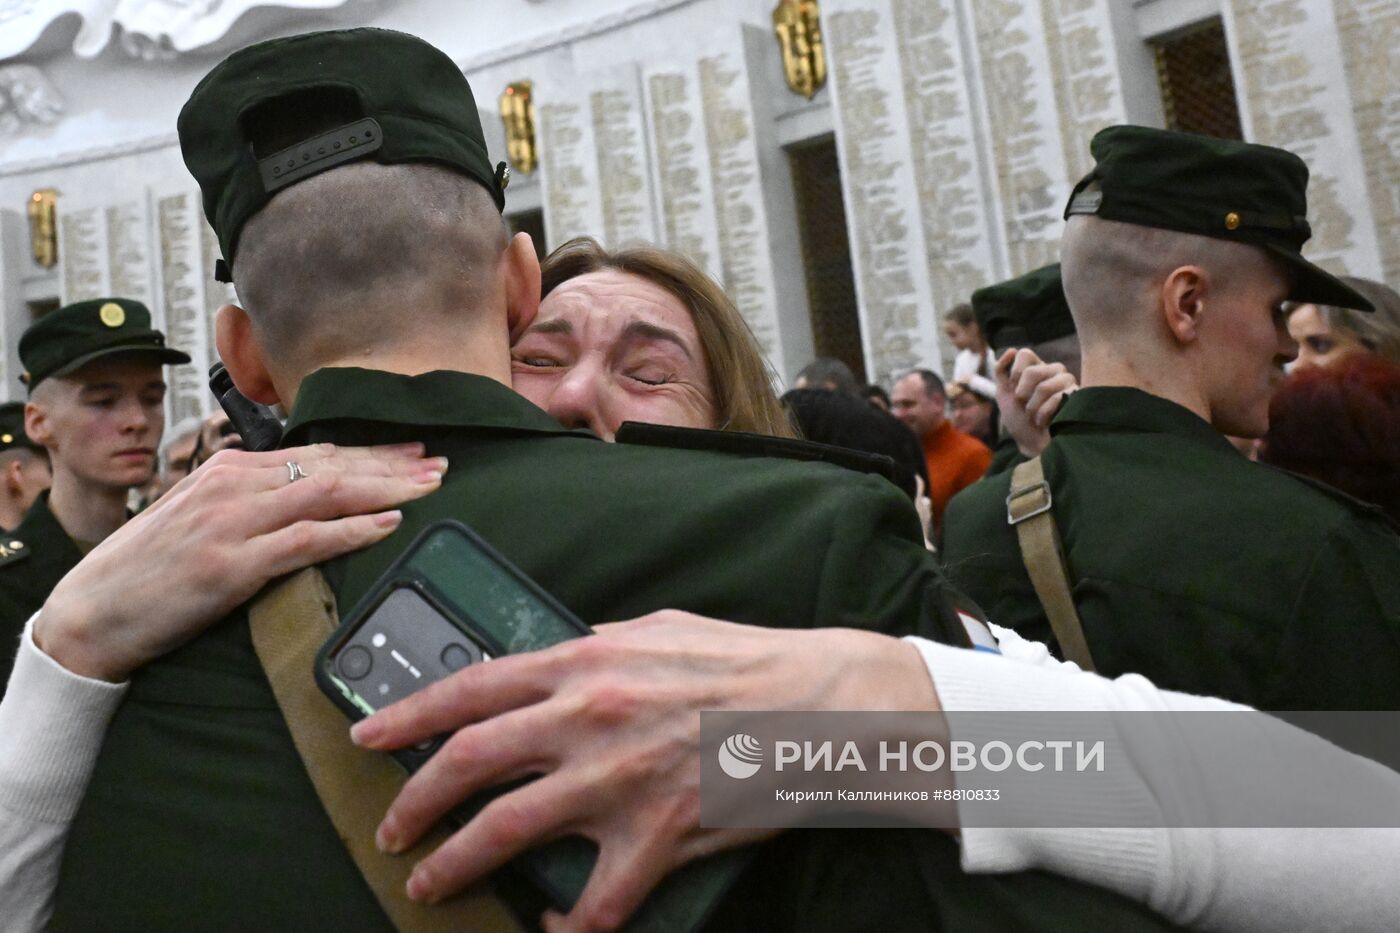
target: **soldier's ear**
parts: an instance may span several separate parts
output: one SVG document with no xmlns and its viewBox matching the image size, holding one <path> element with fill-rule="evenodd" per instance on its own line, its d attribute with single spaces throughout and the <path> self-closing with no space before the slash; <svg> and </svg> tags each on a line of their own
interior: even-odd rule
<svg viewBox="0 0 1400 933">
<path fill-rule="evenodd" d="M 246 311 L 237 305 L 228 304 L 222 307 L 216 316 L 216 343 L 219 354 L 236 386 L 249 400 L 269 405 L 279 404 L 281 400 L 265 362 L 263 349 Z"/>
<path fill-rule="evenodd" d="M 1193 265 L 1185 265 L 1172 270 L 1163 281 L 1160 292 L 1161 310 L 1166 327 L 1178 343 L 1183 345 L 1193 343 L 1198 339 L 1201 320 L 1205 307 L 1205 298 L 1210 285 L 1209 275 L 1203 268 Z"/>
<path fill-rule="evenodd" d="M 47 448 L 52 444 L 52 434 L 47 405 L 41 402 L 37 403 L 32 397 L 26 404 L 24 413 L 25 421 L 24 425 L 26 434 L 36 443 Z"/>
<path fill-rule="evenodd" d="M 500 267 L 506 301 L 507 319 L 511 344 L 515 342 L 533 322 L 538 312 L 540 298 L 541 272 L 537 254 L 530 236 L 522 232 L 512 238 L 502 256 Z"/>
<path fill-rule="evenodd" d="M 11 498 L 18 498 L 22 491 L 21 474 L 24 464 L 18 459 L 12 459 L 4 465 L 3 478 L 3 486 L 5 494 Z"/>
</svg>

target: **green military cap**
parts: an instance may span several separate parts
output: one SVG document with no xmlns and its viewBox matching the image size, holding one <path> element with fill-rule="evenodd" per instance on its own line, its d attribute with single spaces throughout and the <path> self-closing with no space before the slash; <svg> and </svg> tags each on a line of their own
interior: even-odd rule
<svg viewBox="0 0 1400 933">
<path fill-rule="evenodd" d="M 29 438 L 24 427 L 24 415 L 25 405 L 21 402 L 11 402 L 0 405 L 0 454 L 16 449 L 29 449 L 38 451 L 44 449 Z"/>
<path fill-rule="evenodd" d="M 1306 192 L 1309 173 L 1303 160 L 1291 152 L 1273 147 L 1138 126 L 1119 125 L 1101 130 L 1090 143 L 1096 166 L 1073 190 L 1064 215 L 1092 214 L 1108 220 L 1179 231 L 1252 244 L 1268 251 L 1291 267 L 1294 282 L 1289 299 L 1369 311 L 1374 309 L 1368 300 L 1331 274 L 1304 259 L 1299 250 L 1312 233 L 1307 219 Z"/>
<path fill-rule="evenodd" d="M 150 356 L 162 363 L 178 364 L 189 363 L 191 359 L 186 353 L 166 346 L 164 334 L 152 327 L 150 310 L 139 301 L 120 298 L 98 298 L 68 305 L 44 316 L 26 329 L 19 342 L 19 356 L 26 370 L 20 379 L 31 390 L 47 377 L 66 375 L 99 358 L 119 354 L 140 354 Z"/>
<path fill-rule="evenodd" d="M 310 33 L 258 43 L 231 54 L 198 83 L 178 117 L 178 132 L 185 163 L 201 187 L 205 214 L 218 237 L 224 257 L 231 264 L 242 228 L 280 189 L 350 161 L 368 159 L 385 164 L 427 162 L 453 168 L 484 185 L 502 211 L 508 171 L 504 163 L 492 169 L 471 87 L 449 56 L 419 38 L 391 30 L 361 28 Z M 215 275 L 228 281 L 226 263 Z"/>
<path fill-rule="evenodd" d="M 1063 289 L 1060 264 L 1056 263 L 1035 270 L 1013 279 L 977 290 L 972 294 L 971 303 L 980 329 L 989 346 L 999 352 L 1007 348 L 1031 346 L 1074 334 L 1076 330 Z"/>
</svg>

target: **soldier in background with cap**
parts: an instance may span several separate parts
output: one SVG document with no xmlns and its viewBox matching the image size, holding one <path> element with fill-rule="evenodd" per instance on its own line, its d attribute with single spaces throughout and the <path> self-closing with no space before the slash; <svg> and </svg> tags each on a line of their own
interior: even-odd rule
<svg viewBox="0 0 1400 933">
<path fill-rule="evenodd" d="M 52 488 L 39 496 L 7 541 L 7 555 L 0 558 L 0 676 L 8 677 L 18 639 L 29 616 L 39 609 L 54 586 L 88 552 L 127 520 L 127 492 L 150 481 L 164 426 L 165 383 L 161 366 L 190 362 L 189 355 L 166 346 L 163 334 L 153 328 L 149 310 L 137 300 L 104 298 L 70 304 L 43 317 L 23 332 L 18 348 L 30 397 L 25 409 L 25 429 L 30 439 L 48 451 L 52 470 Z"/>
<path fill-rule="evenodd" d="M 1285 327 L 1284 301 L 1310 301 L 1366 310 L 1365 299 L 1299 254 L 1308 233 L 1305 196 L 1307 169 L 1299 158 L 1281 149 L 1121 125 L 1099 132 L 1091 146 L 1098 166 L 1073 190 L 1061 252 L 1064 285 L 1082 346 L 1084 387 L 1066 400 L 1051 425 L 1054 439 L 1040 458 L 1063 545 L 1068 582 L 1094 666 L 1107 675 L 1140 672 L 1165 688 L 1224 697 L 1268 709 L 1398 709 L 1400 695 L 1400 536 L 1378 511 L 1331 489 L 1245 460 L 1223 435 L 1261 436 L 1267 428 L 1268 402 L 1296 348 Z M 947 543 L 947 565 L 956 582 L 989 610 L 992 618 L 1030 638 L 1054 643 L 1007 514 L 1013 477 L 1005 473 L 968 491 L 958 505 L 956 530 Z"/>
<path fill-rule="evenodd" d="M 1063 289 L 1058 262 L 973 293 L 971 303 L 978 326 L 997 358 L 993 373 L 1003 433 L 985 475 L 994 476 L 1041 452 L 1049 440 L 1048 419 L 1055 411 L 1066 393 L 1075 389 L 1080 368 L 1080 349 Z M 947 522 L 957 520 L 951 502 Z"/>
<path fill-rule="evenodd" d="M 24 429 L 24 402 L 13 402 L 0 405 L 0 533 L 7 532 L 17 527 L 34 501 L 51 483 L 51 471 L 47 453 L 43 447 L 30 440 Z M 12 547 L 9 539 L 0 542 L 0 561 L 9 558 Z"/>
</svg>

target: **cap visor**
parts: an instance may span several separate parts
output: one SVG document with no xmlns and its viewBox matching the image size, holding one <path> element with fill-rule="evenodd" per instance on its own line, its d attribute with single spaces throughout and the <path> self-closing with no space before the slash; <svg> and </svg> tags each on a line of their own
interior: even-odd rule
<svg viewBox="0 0 1400 933">
<path fill-rule="evenodd" d="M 1370 301 L 1332 274 L 1308 261 L 1295 251 L 1270 244 L 1264 247 L 1267 251 L 1287 264 L 1294 274 L 1294 281 L 1288 297 L 1291 301 L 1352 309 L 1371 313 L 1375 309 Z"/>
<path fill-rule="evenodd" d="M 136 357 L 140 356 L 151 358 L 160 363 L 176 365 L 191 362 L 191 357 L 184 352 L 166 347 L 144 347 L 116 346 L 101 349 L 81 356 L 49 374 L 50 378 L 70 375 L 90 363 L 100 359 L 122 355 Z"/>
</svg>

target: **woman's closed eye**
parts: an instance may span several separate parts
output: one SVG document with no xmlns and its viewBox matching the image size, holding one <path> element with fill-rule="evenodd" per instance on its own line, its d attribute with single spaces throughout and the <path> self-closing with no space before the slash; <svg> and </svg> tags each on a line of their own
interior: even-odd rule
<svg viewBox="0 0 1400 933">
<path fill-rule="evenodd" d="M 675 382 L 678 377 L 675 373 L 665 369 L 653 366 L 646 366 L 624 372 L 625 377 L 649 386 L 656 386 Z"/>
<path fill-rule="evenodd" d="M 521 354 L 513 357 L 513 361 L 521 365 L 533 368 L 557 368 L 563 365 L 560 361 L 554 358 L 545 356 L 529 354 Z"/>
</svg>

